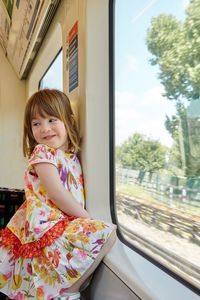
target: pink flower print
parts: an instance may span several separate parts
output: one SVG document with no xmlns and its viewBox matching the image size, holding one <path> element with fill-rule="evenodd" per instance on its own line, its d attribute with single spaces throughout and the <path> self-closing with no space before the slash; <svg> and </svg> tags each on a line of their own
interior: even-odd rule
<svg viewBox="0 0 200 300">
<path fill-rule="evenodd" d="M 19 292 L 13 296 L 12 295 L 12 299 L 19 300 L 25 300 L 25 295 L 24 295 L 20 292 Z"/>
<path fill-rule="evenodd" d="M 25 236 L 28 237 L 29 235 L 29 233 L 30 225 L 28 221 L 26 221 L 25 224 Z"/>
<path fill-rule="evenodd" d="M 45 211 L 41 210 L 40 213 L 41 216 L 45 216 Z"/>
<path fill-rule="evenodd" d="M 40 228 L 39 227 L 35 227 L 34 229 L 34 233 L 39 234 L 40 232 Z"/>
<path fill-rule="evenodd" d="M 7 278 L 5 279 L 9 279 L 12 275 L 12 272 L 9 272 L 3 275 Z"/>
<path fill-rule="evenodd" d="M 86 260 L 87 258 L 87 253 L 86 252 L 82 250 L 78 250 L 78 255 L 82 260 Z"/>
<path fill-rule="evenodd" d="M 59 292 L 60 296 L 61 295 L 67 292 L 68 290 L 68 288 L 62 288 Z"/>
<path fill-rule="evenodd" d="M 32 274 L 32 267 L 30 263 L 28 263 L 27 266 L 27 271 L 31 276 Z"/>
</svg>

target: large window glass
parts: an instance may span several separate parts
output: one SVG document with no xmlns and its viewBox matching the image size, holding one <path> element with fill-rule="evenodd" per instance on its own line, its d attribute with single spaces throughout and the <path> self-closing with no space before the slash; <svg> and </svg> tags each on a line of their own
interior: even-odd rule
<svg viewBox="0 0 200 300">
<path fill-rule="evenodd" d="M 156 0 L 125 1 L 115 0 L 115 155 L 116 209 L 118 225 L 123 236 L 128 242 L 171 271 L 184 281 L 195 287 L 200 287 L 200 25 L 200 0 L 178 0 L 174 1 L 164 0 L 160 1 Z"/>
<path fill-rule="evenodd" d="M 61 50 L 55 58 L 46 72 L 40 81 L 39 85 L 39 89 L 50 88 L 58 89 L 59 90 L 63 91 L 63 51 Z"/>
</svg>

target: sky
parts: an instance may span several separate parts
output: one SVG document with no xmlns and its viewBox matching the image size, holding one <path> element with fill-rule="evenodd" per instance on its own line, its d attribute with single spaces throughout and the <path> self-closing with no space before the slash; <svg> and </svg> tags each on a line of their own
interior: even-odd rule
<svg viewBox="0 0 200 300">
<path fill-rule="evenodd" d="M 170 116 L 175 113 L 175 108 L 173 103 L 162 96 L 164 89 L 157 78 L 158 72 L 158 67 L 150 65 L 149 60 L 152 56 L 148 50 L 145 42 L 147 29 L 150 25 L 151 19 L 161 13 L 172 14 L 180 20 L 185 20 L 185 10 L 190 0 L 142 0 L 138 1 L 128 0 L 116 0 L 115 5 L 115 98 L 115 118 L 116 130 L 115 135 L 116 145 L 120 145 L 131 135 L 135 132 L 141 133 L 149 137 L 160 141 L 162 144 L 170 147 L 173 141 L 164 126 L 165 115 Z"/>
<path fill-rule="evenodd" d="M 63 91 L 63 65 L 62 56 L 63 54 L 61 50 L 60 52 L 52 63 L 44 76 L 42 80 L 42 86 L 43 88 L 48 87 L 54 88 Z"/>
</svg>

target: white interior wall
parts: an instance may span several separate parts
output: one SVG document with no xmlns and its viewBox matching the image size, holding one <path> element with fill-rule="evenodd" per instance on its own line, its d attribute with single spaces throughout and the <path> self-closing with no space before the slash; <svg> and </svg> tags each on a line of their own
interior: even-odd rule
<svg viewBox="0 0 200 300">
<path fill-rule="evenodd" d="M 25 102 L 25 82 L 19 80 L 13 69 L 10 64 L 6 58 L 4 52 L 0 46 L 0 187 L 19 188 L 23 188 L 23 181 L 25 164 L 25 160 L 22 153 L 22 134 L 23 118 Z"/>
<path fill-rule="evenodd" d="M 86 0 L 86 39 L 85 88 L 85 109 L 84 124 L 83 157 L 83 164 L 85 176 L 87 203 L 87 208 L 93 217 L 111 220 L 109 208 L 110 207 L 109 182 L 109 92 L 108 45 L 108 0 L 102 0 L 100 1 Z"/>
</svg>

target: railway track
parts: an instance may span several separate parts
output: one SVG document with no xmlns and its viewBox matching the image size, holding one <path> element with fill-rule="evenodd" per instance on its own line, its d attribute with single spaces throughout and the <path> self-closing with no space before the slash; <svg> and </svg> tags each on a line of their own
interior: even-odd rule
<svg viewBox="0 0 200 300">
<path fill-rule="evenodd" d="M 173 245 L 174 238 L 179 239 L 179 241 L 187 240 L 190 245 L 194 245 L 195 249 L 198 249 L 199 244 L 191 241 L 191 236 L 189 236 L 185 239 L 181 236 L 183 235 L 180 231 L 177 238 L 176 231 L 172 230 L 171 231 L 172 223 L 168 229 L 166 225 L 168 218 L 171 218 L 169 208 L 166 212 L 163 207 L 164 212 L 160 213 L 160 206 L 156 207 L 154 203 L 153 207 L 149 203 L 144 205 L 144 203 L 120 194 L 117 197 L 116 207 L 118 212 L 119 218 L 118 217 L 120 231 L 126 238 L 133 245 L 144 253 L 160 262 L 164 266 L 169 269 L 178 274 L 185 279 L 196 285 L 200 285 L 200 269 L 198 261 L 199 253 L 197 256 L 197 265 L 195 261 L 190 262 L 190 259 L 193 253 L 185 258 L 179 254 L 180 248 L 184 249 L 184 244 L 180 243 L 175 252 L 174 249 L 170 252 L 170 247 L 166 248 L 164 244 L 171 242 Z M 181 222 L 186 222 L 184 226 L 182 226 L 182 230 L 186 231 L 193 228 L 194 221 L 184 216 L 180 215 L 180 220 L 177 216 L 177 221 L 175 227 Z M 154 231 L 161 233 L 161 237 L 159 241 L 155 242 L 155 236 L 152 235 L 150 239 L 146 237 L 151 235 L 147 233 L 149 228 L 154 228 Z M 171 234 L 171 240 L 169 241 L 164 232 L 165 231 Z M 139 228 L 141 223 L 147 229 L 137 230 Z M 195 223 L 198 228 L 198 235 L 199 233 L 200 223 Z M 131 221 L 138 225 L 131 227 Z M 145 205 L 147 205 L 148 210 L 145 210 Z M 120 218 L 120 214 L 122 214 L 124 218 Z M 157 220 L 155 220 L 157 216 Z"/>
<path fill-rule="evenodd" d="M 169 262 L 170 264 L 170 269 L 172 265 L 173 267 L 173 271 L 177 271 L 177 269 L 182 272 L 182 274 L 185 278 L 185 274 L 192 278 L 200 283 L 200 268 L 177 255 L 169 251 L 153 242 L 153 241 L 146 238 L 142 237 L 123 224 L 119 222 L 122 233 L 122 234 L 126 236 L 131 242 L 132 243 L 134 243 L 136 247 L 139 247 L 144 253 L 144 249 L 147 255 L 154 256 L 156 255 L 161 264 L 165 265 L 168 269 L 169 267 Z"/>
</svg>

